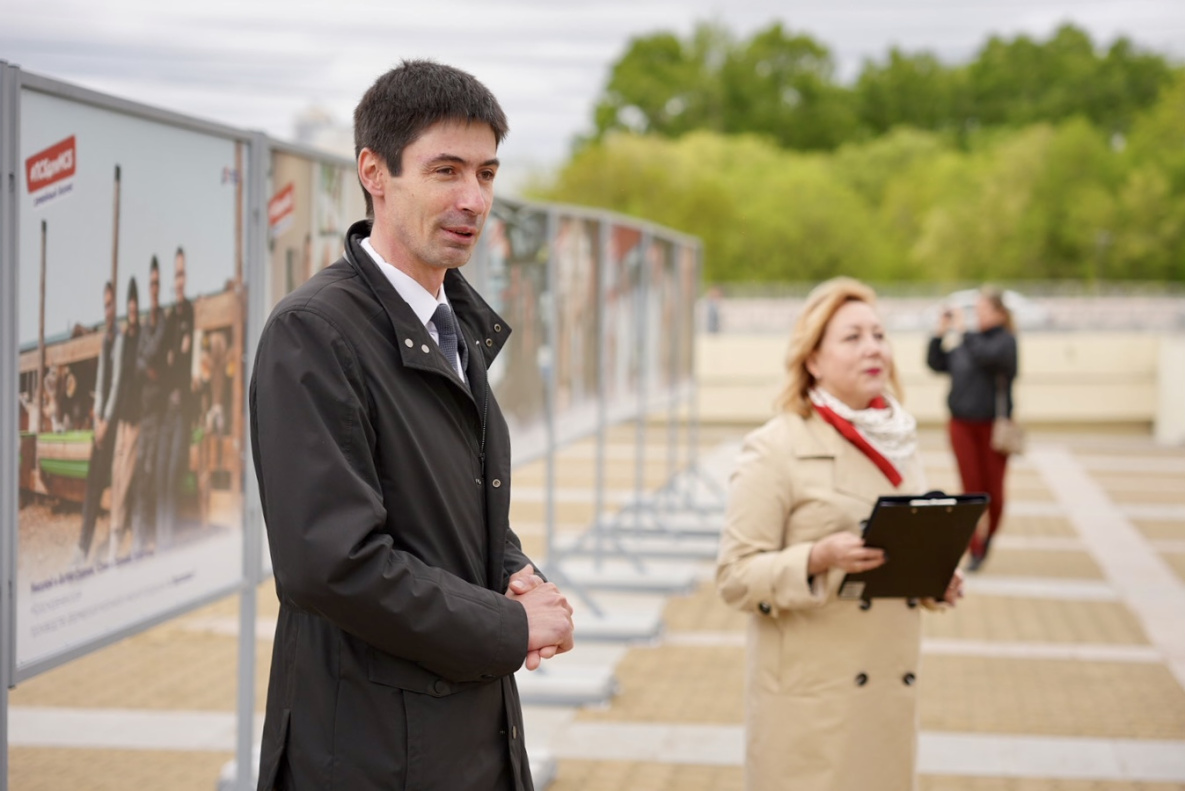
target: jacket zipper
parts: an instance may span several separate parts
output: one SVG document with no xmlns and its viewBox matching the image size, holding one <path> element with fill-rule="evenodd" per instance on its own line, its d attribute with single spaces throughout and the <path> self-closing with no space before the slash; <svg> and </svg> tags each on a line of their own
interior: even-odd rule
<svg viewBox="0 0 1185 791">
<path fill-rule="evenodd" d="M 485 453 L 486 435 L 490 387 L 487 379 L 486 385 L 484 393 L 481 426 L 481 438 L 480 443 L 479 456 L 483 479 L 485 476 Z"/>
</svg>

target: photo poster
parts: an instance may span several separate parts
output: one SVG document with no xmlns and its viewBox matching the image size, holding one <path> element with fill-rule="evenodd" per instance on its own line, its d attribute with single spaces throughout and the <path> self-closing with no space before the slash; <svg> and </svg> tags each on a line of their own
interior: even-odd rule
<svg viewBox="0 0 1185 791">
<path fill-rule="evenodd" d="M 635 415 L 641 382 L 639 378 L 641 351 L 639 343 L 638 310 L 640 304 L 643 234 L 637 227 L 616 223 L 611 226 L 609 237 L 608 265 L 602 275 L 602 298 L 604 322 L 603 365 L 604 390 L 610 422 L 617 422 Z"/>
<path fill-rule="evenodd" d="M 269 310 L 286 294 L 341 257 L 344 249 L 344 237 L 349 225 L 365 216 L 365 203 L 353 166 L 336 160 L 322 159 L 273 149 L 270 156 L 270 173 L 268 195 L 268 237 L 269 255 L 268 280 Z"/>
<path fill-rule="evenodd" d="M 676 280 L 678 292 L 677 300 L 678 342 L 676 351 L 675 384 L 680 398 L 688 398 L 694 385 L 696 306 L 699 288 L 698 275 L 698 251 L 694 245 L 687 242 L 678 244 L 676 264 L 677 269 Z"/>
<path fill-rule="evenodd" d="M 114 637 L 233 589 L 242 581 L 244 388 L 241 375 L 245 322 L 242 276 L 249 144 L 25 88 L 21 91 L 18 214 L 20 460 L 15 605 L 17 678 L 27 677 Z"/>
<path fill-rule="evenodd" d="M 555 241 L 555 291 L 556 305 L 555 350 L 556 382 L 554 422 L 557 442 L 563 443 L 590 435 L 596 431 L 598 415 L 597 403 L 600 365 L 599 342 L 600 327 L 598 285 L 600 281 L 601 223 L 595 219 L 560 214 L 558 220 Z"/>
<path fill-rule="evenodd" d="M 547 278 L 548 256 L 548 220 L 546 210 L 500 199 L 495 201 L 483 230 L 485 282 L 483 297 L 511 328 L 511 334 L 490 369 L 490 383 L 510 430 L 515 465 L 538 457 L 546 451 L 546 368 L 549 363 L 546 345 L 546 301 L 549 296 Z"/>
</svg>

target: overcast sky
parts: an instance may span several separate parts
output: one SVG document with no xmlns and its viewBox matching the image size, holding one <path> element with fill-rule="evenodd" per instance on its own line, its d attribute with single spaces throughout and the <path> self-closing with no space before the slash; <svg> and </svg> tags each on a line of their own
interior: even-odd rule
<svg viewBox="0 0 1185 791">
<path fill-rule="evenodd" d="M 843 78 L 853 78 L 865 59 L 882 59 L 893 44 L 910 51 L 928 50 L 949 63 L 969 59 L 990 34 L 1048 36 L 1061 22 L 1070 21 L 1088 30 L 1099 46 L 1121 35 L 1185 62 L 1185 0 L 648 0 L 597 0 L 576 4 L 544 0 L 464 0 L 407 3 L 389 0 L 341 0 L 313 3 L 288 0 L 209 0 L 173 3 L 156 0 L 0 0 L 0 58 L 32 71 L 122 97 L 241 127 L 261 130 L 279 139 L 292 140 L 295 116 L 316 104 L 347 125 L 357 99 L 377 75 L 405 57 L 428 57 L 469 70 L 493 89 L 507 111 L 512 131 L 501 153 L 507 163 L 553 164 L 564 159 L 573 136 L 588 129 L 594 100 L 631 37 L 666 29 L 685 36 L 700 21 L 716 19 L 743 37 L 779 18 L 792 31 L 808 33 L 831 48 Z"/>
</svg>

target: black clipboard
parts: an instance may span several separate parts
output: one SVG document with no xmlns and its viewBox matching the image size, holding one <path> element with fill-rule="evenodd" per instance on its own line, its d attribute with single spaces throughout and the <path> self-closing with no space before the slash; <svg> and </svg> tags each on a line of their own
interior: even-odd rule
<svg viewBox="0 0 1185 791">
<path fill-rule="evenodd" d="M 974 533 L 976 526 L 991 499 L 985 494 L 947 495 L 939 490 L 922 495 L 896 495 L 879 497 L 864 528 L 865 546 L 884 549 L 888 560 L 881 566 L 868 571 L 846 574 L 839 588 L 839 598 L 850 600 L 880 598 L 943 598 L 955 570 Z"/>
</svg>

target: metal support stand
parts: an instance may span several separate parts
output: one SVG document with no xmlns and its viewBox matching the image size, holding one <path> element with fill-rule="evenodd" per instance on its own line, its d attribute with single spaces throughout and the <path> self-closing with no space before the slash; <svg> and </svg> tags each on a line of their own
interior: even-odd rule
<svg viewBox="0 0 1185 791">
<path fill-rule="evenodd" d="M 0 60 L 0 117 L 6 125 L 0 129 L 0 408 L 0 452 L 3 456 L 0 467 L 0 519 L 0 791 L 6 791 L 8 784 L 8 741 L 9 688 L 13 683 L 15 671 L 15 627 L 14 588 L 16 576 L 15 546 L 17 533 L 18 488 L 16 472 L 19 468 L 19 428 L 16 398 L 19 391 L 17 235 L 17 154 L 19 86 L 17 69 Z"/>
</svg>

